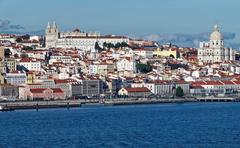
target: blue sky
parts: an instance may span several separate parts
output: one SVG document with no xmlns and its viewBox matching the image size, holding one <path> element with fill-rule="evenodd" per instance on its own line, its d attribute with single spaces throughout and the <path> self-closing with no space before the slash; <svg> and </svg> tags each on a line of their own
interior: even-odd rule
<svg viewBox="0 0 240 148">
<path fill-rule="evenodd" d="M 9 20 L 12 25 L 20 25 L 24 27 L 26 31 L 32 31 L 44 29 L 48 21 L 56 21 L 61 30 L 70 30 L 77 27 L 83 30 L 92 31 L 99 31 L 106 34 L 112 33 L 115 34 L 120 34 L 142 36 L 150 34 L 174 34 L 178 33 L 197 34 L 204 32 L 211 32 L 213 25 L 217 23 L 221 25 L 223 31 L 226 32 L 236 33 L 236 38 L 240 40 L 240 21 L 239 17 L 240 11 L 239 7 L 240 5 L 240 0 L 158 0 L 0 0 L 0 20 Z"/>
</svg>

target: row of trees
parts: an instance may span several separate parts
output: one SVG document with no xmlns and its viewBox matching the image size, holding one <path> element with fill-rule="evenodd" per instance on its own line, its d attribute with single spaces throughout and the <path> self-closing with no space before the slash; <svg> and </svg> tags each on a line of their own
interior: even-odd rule
<svg viewBox="0 0 240 148">
<path fill-rule="evenodd" d="M 180 64 L 182 63 L 177 64 L 168 62 L 169 63 L 167 63 L 164 65 L 170 66 L 172 70 L 174 70 L 180 68 L 188 69 L 190 67 L 186 64 Z"/>
<path fill-rule="evenodd" d="M 115 44 L 115 45 L 111 43 L 108 43 L 104 42 L 103 44 L 103 48 L 106 48 L 104 49 L 109 48 L 107 49 L 112 48 L 119 48 L 128 47 L 129 45 L 125 42 Z"/>
<path fill-rule="evenodd" d="M 30 35 L 26 34 L 27 35 L 24 35 L 17 37 L 16 42 L 19 43 L 25 40 L 29 40 L 30 39 Z"/>
<path fill-rule="evenodd" d="M 119 48 L 128 47 L 129 45 L 125 42 L 115 44 L 111 43 L 104 42 L 103 45 L 103 47 L 100 47 L 99 43 L 97 41 L 95 44 L 95 49 L 100 50 L 98 51 L 102 51 L 106 49 L 115 48 Z"/>
<path fill-rule="evenodd" d="M 28 46 L 25 46 L 21 49 L 24 50 L 28 50 L 26 51 L 33 50 L 33 48 Z"/>
</svg>

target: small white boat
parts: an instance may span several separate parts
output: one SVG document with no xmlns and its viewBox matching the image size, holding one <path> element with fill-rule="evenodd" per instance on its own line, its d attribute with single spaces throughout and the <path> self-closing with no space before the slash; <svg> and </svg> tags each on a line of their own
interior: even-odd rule
<svg viewBox="0 0 240 148">
<path fill-rule="evenodd" d="M 5 107 L 4 107 L 0 105 L 0 111 L 4 112 L 5 111 L 14 111 L 14 109 L 13 108 Z"/>
</svg>

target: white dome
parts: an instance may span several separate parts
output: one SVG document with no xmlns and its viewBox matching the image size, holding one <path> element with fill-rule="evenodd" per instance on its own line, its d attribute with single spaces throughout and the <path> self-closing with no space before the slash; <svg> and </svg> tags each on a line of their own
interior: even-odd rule
<svg viewBox="0 0 240 148">
<path fill-rule="evenodd" d="M 210 36 L 210 40 L 223 40 L 223 37 L 219 30 L 219 29 L 218 25 L 215 25 L 214 27 L 214 31 L 212 32 Z"/>
</svg>

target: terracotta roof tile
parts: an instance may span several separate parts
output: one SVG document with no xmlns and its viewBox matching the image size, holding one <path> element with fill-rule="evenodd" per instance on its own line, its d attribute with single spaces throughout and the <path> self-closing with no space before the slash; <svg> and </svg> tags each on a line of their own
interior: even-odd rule
<svg viewBox="0 0 240 148">
<path fill-rule="evenodd" d="M 140 87 L 138 88 L 124 88 L 129 92 L 150 92 L 150 90 L 148 88 L 144 87 Z"/>
</svg>

